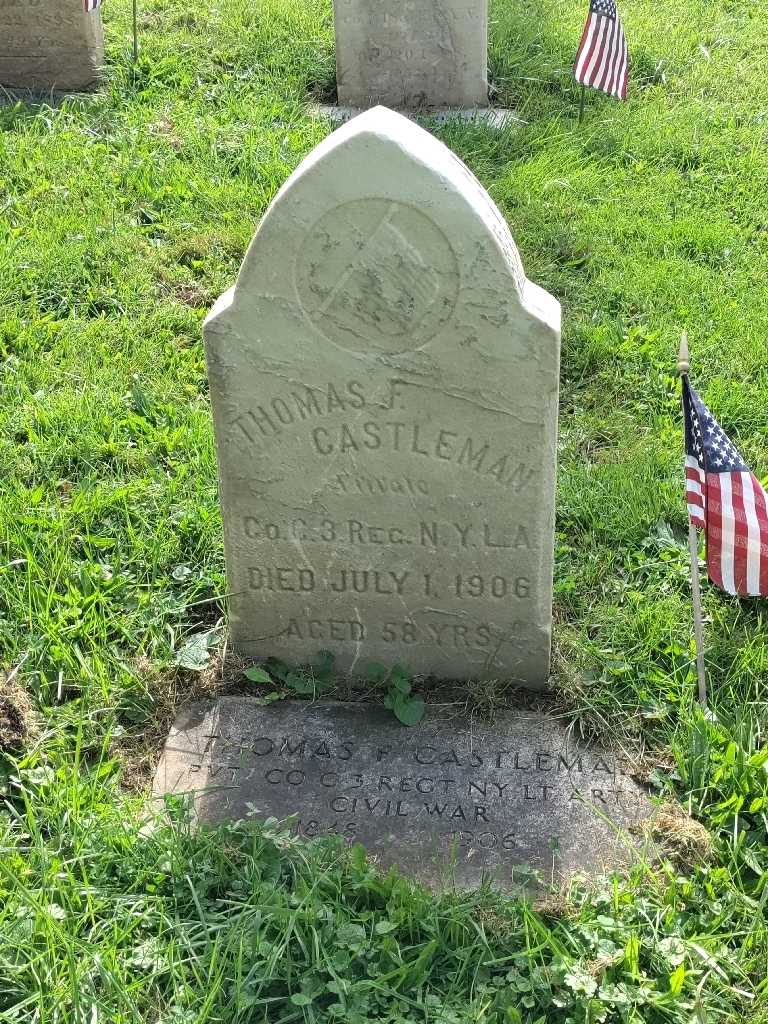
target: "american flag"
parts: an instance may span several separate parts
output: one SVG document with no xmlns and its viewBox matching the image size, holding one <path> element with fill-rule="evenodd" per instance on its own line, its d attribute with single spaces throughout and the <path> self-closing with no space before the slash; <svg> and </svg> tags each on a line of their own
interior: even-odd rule
<svg viewBox="0 0 768 1024">
<path fill-rule="evenodd" d="M 740 454 L 684 375 L 683 387 L 686 451 L 686 493 L 690 522 L 705 531 L 708 574 L 713 583 L 728 593 L 743 596 L 768 596 L 768 497 L 758 481 L 745 464 Z"/>
<path fill-rule="evenodd" d="M 628 49 L 622 26 L 614 0 L 591 0 L 589 14 L 584 29 L 574 65 L 574 76 L 578 83 L 595 88 L 621 99 L 626 99 L 628 71 Z"/>
<path fill-rule="evenodd" d="M 95 10 L 100 6 L 101 0 L 84 0 L 84 11 L 87 13 L 91 12 Z"/>
</svg>

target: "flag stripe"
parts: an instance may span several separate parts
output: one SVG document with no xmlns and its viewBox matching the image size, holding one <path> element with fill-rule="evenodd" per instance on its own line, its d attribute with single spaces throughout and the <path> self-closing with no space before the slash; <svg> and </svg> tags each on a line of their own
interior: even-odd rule
<svg viewBox="0 0 768 1024">
<path fill-rule="evenodd" d="M 701 507 L 704 507 L 703 493 L 701 488 L 701 484 L 699 478 L 693 479 L 689 477 L 687 481 L 687 490 L 689 498 Z"/>
<path fill-rule="evenodd" d="M 612 23 L 604 17 L 599 19 L 599 30 L 598 45 L 592 61 L 590 72 L 590 85 L 593 87 L 599 87 L 599 82 L 605 57 L 612 25 Z"/>
<path fill-rule="evenodd" d="M 587 84 L 594 88 L 603 49 L 608 31 L 609 26 L 608 19 L 599 16 L 597 19 L 598 24 L 596 31 L 596 45 L 587 69 L 586 74 Z"/>
<path fill-rule="evenodd" d="M 622 34 L 621 27 L 616 17 L 614 25 L 613 36 L 610 46 L 610 58 L 605 78 L 605 83 L 602 88 L 610 96 L 615 95 L 615 87 L 616 73 L 622 54 Z"/>
<path fill-rule="evenodd" d="M 731 477 L 728 473 L 716 474 L 719 488 L 720 534 L 717 554 L 720 565 L 720 572 L 723 588 L 730 593 L 735 593 L 735 530 L 734 513 L 732 501 Z"/>
<path fill-rule="evenodd" d="M 752 494 L 756 517 L 760 530 L 760 554 L 758 566 L 758 585 L 757 594 L 762 595 L 768 595 L 768 501 L 765 493 L 756 478 L 752 477 Z"/>
<path fill-rule="evenodd" d="M 628 46 L 624 35 L 622 32 L 622 62 L 620 70 L 617 90 L 617 94 L 620 99 L 625 100 L 626 98 L 628 75 Z"/>
<path fill-rule="evenodd" d="M 626 62 L 626 42 L 623 31 L 619 30 L 619 35 L 616 56 L 614 63 L 614 71 L 610 81 L 609 93 L 621 99 L 621 93 L 620 89 L 622 77 Z"/>
<path fill-rule="evenodd" d="M 706 538 L 707 566 L 711 580 L 719 587 L 723 589 L 723 580 L 720 555 L 722 538 L 721 523 L 721 504 L 719 474 L 712 474 L 707 478 L 706 497 Z"/>
<path fill-rule="evenodd" d="M 583 81 L 583 73 L 588 51 L 588 42 L 592 37 L 594 21 L 594 15 L 590 15 L 585 25 L 577 53 L 574 71 L 577 82 Z"/>
<path fill-rule="evenodd" d="M 690 520 L 695 527 L 699 529 L 705 529 L 706 523 L 703 511 L 695 506 L 689 504 L 687 505 Z"/>
<path fill-rule="evenodd" d="M 731 490 L 731 501 L 733 528 L 733 567 L 734 591 L 737 593 L 748 593 L 748 583 L 747 579 L 748 569 L 749 526 L 747 521 L 743 490 L 743 474 L 739 473 L 727 474 L 730 478 Z M 739 522 L 744 523 L 745 529 L 741 531 L 736 527 Z"/>
<path fill-rule="evenodd" d="M 598 41 L 600 33 L 600 23 L 602 19 L 596 15 L 591 15 L 589 23 L 589 44 L 581 66 L 580 74 L 578 80 L 587 85 L 591 84 L 590 79 L 591 67 L 598 48 Z"/>
<path fill-rule="evenodd" d="M 618 19 L 611 19 L 607 35 L 607 44 L 605 48 L 600 75 L 598 82 L 598 88 L 602 91 L 610 93 L 610 89 L 607 88 L 609 75 L 611 75 L 617 42 Z"/>
<path fill-rule="evenodd" d="M 694 526 L 702 529 L 706 526 L 704 513 L 705 505 L 704 491 L 705 487 L 705 475 L 698 462 L 693 456 L 687 456 L 685 468 L 686 484 L 686 494 L 690 519 Z"/>
<path fill-rule="evenodd" d="M 755 504 L 755 496 L 751 474 L 740 474 L 742 478 L 742 502 L 744 509 L 747 532 L 747 539 L 745 585 L 745 594 L 750 595 L 755 595 L 760 593 L 759 582 L 761 555 L 761 545 L 760 526 L 757 518 Z"/>
</svg>

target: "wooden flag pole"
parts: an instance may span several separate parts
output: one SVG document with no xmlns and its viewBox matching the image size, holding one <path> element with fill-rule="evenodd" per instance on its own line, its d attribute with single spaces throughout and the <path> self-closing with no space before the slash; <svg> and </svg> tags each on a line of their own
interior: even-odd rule
<svg viewBox="0 0 768 1024">
<path fill-rule="evenodd" d="M 138 60 L 138 9 L 137 11 L 138 0 L 133 0 L 133 63 L 136 64 Z"/>
<path fill-rule="evenodd" d="M 698 543 L 698 536 L 696 527 L 692 524 L 689 517 L 688 537 L 691 569 L 691 577 L 696 648 L 696 654 L 698 685 L 698 698 L 701 705 L 706 708 L 707 702 L 707 689 L 704 650 L 703 620 L 699 572 Z M 687 332 L 683 331 L 681 338 L 677 367 L 682 385 L 687 380 L 689 368 L 689 358 Z"/>
<path fill-rule="evenodd" d="M 582 82 L 581 88 L 580 101 L 579 112 L 579 116 L 578 123 L 581 124 L 583 120 L 585 103 L 585 86 Z"/>
</svg>

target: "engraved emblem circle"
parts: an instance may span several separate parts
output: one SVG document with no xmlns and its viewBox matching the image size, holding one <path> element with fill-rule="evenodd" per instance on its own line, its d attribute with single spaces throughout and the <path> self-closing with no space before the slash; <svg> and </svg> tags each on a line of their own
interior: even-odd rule
<svg viewBox="0 0 768 1024">
<path fill-rule="evenodd" d="M 412 351 L 425 345 L 449 319 L 456 305 L 459 286 L 458 262 L 447 237 L 428 216 L 411 205 L 383 198 L 373 197 L 350 201 L 328 211 L 309 230 L 294 269 L 296 293 L 304 313 L 325 338 L 343 349 L 356 352 L 370 350 L 391 354 Z"/>
</svg>

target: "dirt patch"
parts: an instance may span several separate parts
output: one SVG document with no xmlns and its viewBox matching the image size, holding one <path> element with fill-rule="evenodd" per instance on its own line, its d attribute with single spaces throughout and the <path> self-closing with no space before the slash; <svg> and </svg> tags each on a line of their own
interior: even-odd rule
<svg viewBox="0 0 768 1024">
<path fill-rule="evenodd" d="M 192 308 L 206 308 L 212 304 L 213 298 L 209 290 L 197 284 L 193 283 L 185 284 L 181 283 L 173 286 L 172 291 L 173 297 L 178 301 Z"/>
<path fill-rule="evenodd" d="M 15 753 L 25 748 L 38 733 L 38 725 L 31 702 L 26 693 L 16 681 L 14 674 L 7 675 L 0 671 L 0 752 Z"/>
<path fill-rule="evenodd" d="M 558 920 L 566 920 L 574 915 L 575 907 L 569 900 L 566 892 L 563 888 L 560 892 L 555 891 L 535 900 L 533 904 L 533 910 L 545 919 Z"/>
<path fill-rule="evenodd" d="M 704 825 L 694 819 L 678 804 L 669 801 L 664 804 L 649 818 L 637 826 L 638 833 L 655 842 L 663 856 L 669 859 L 678 870 L 688 870 L 711 861 L 713 854 L 712 838 Z"/>
<path fill-rule="evenodd" d="M 158 274 L 157 291 L 158 295 L 162 300 L 171 299 L 194 309 L 207 308 L 211 306 L 216 297 L 210 290 L 201 284 L 193 281 L 183 282 L 173 280 L 162 270 Z"/>
<path fill-rule="evenodd" d="M 254 693 L 254 686 L 245 682 L 242 672 L 246 662 L 228 653 L 226 659 L 216 654 L 203 672 L 191 672 L 180 669 L 160 671 L 146 658 L 140 657 L 134 660 L 134 670 L 143 680 L 152 694 L 155 704 L 153 715 L 137 732 L 124 735 L 112 743 L 112 751 L 122 764 L 122 785 L 131 792 L 145 791 L 150 785 L 171 726 L 184 706 L 195 701 L 245 693 Z"/>
<path fill-rule="evenodd" d="M 165 115 L 158 120 L 148 125 L 147 130 L 150 135 L 162 140 L 174 150 L 178 152 L 183 148 L 183 140 L 173 119 L 169 116 Z"/>
</svg>

